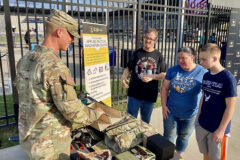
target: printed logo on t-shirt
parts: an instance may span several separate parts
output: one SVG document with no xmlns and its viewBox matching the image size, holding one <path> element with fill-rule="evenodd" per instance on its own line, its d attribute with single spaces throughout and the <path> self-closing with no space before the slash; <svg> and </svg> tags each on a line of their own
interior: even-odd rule
<svg viewBox="0 0 240 160">
<path fill-rule="evenodd" d="M 203 95 L 205 96 L 205 102 L 206 102 L 210 99 L 211 95 L 207 96 L 207 94 Z"/>
<path fill-rule="evenodd" d="M 157 68 L 156 60 L 155 60 L 151 57 L 144 57 L 140 59 L 139 59 L 136 64 L 135 68 L 136 74 L 137 74 L 139 79 L 143 79 L 142 78 L 143 75 L 147 75 L 156 74 L 156 66 Z"/>
<path fill-rule="evenodd" d="M 219 95 L 221 92 L 222 86 L 223 88 L 223 83 L 220 83 L 208 80 L 203 80 L 202 85 L 203 83 L 203 90 L 206 91 L 207 91 L 214 94 Z"/>
<path fill-rule="evenodd" d="M 188 76 L 186 77 L 179 73 L 177 73 L 176 78 L 175 76 L 172 82 L 172 86 L 176 91 L 180 93 L 184 93 L 190 90 L 195 87 L 196 83 L 196 79 L 194 77 L 190 76 Z"/>
</svg>

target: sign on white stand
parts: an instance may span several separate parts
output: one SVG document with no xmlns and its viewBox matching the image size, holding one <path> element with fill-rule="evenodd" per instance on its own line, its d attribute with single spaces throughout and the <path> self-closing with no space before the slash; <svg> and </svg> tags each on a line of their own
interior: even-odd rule
<svg viewBox="0 0 240 160">
<path fill-rule="evenodd" d="M 85 80 L 86 90 L 92 98 L 93 98 L 98 101 L 102 101 L 104 103 L 109 106 L 111 106 L 111 94 L 110 79 L 109 56 L 108 42 L 107 31 L 107 26 L 105 25 L 91 23 L 87 23 L 83 22 L 83 42 L 84 56 L 85 76 Z"/>
</svg>

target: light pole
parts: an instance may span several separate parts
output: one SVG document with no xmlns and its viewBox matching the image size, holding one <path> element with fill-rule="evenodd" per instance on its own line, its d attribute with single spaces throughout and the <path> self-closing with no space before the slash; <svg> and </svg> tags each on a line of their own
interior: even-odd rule
<svg viewBox="0 0 240 160">
<path fill-rule="evenodd" d="M 105 23 L 107 27 L 108 24 L 108 11 L 105 7 L 104 11 L 105 13 Z"/>
<path fill-rule="evenodd" d="M 137 19 L 136 21 L 137 17 L 137 5 L 134 5 L 134 9 L 135 11 L 133 13 L 133 36 L 132 34 L 133 38 L 133 42 L 135 45 L 136 47 L 136 27 Z"/>
<path fill-rule="evenodd" d="M 177 53 L 178 49 L 182 47 L 183 41 L 183 35 L 184 19 L 184 12 L 185 10 L 183 9 L 185 2 L 187 1 L 185 0 L 180 0 L 179 3 L 179 7 L 183 8 L 182 9 L 179 9 L 178 21 L 177 25 L 178 23 L 177 30 L 177 41 L 175 51 Z M 175 59 L 177 59 L 177 55 L 176 53 L 175 55 Z"/>
</svg>

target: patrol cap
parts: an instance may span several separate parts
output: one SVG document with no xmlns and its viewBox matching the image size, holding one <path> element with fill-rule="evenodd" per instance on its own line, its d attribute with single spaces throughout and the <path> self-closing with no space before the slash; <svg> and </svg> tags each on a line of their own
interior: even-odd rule
<svg viewBox="0 0 240 160">
<path fill-rule="evenodd" d="M 77 38 L 81 38 L 79 34 L 78 33 L 78 25 L 77 21 L 76 21 L 70 16 L 66 13 L 62 11 L 58 10 L 51 10 L 50 16 L 47 19 L 47 21 L 55 24 L 63 28 L 67 29 L 68 32 L 73 36 Z"/>
</svg>

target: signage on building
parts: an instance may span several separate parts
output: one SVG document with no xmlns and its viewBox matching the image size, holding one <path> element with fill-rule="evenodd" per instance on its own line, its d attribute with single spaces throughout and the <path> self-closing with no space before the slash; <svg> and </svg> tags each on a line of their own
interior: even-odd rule
<svg viewBox="0 0 240 160">
<path fill-rule="evenodd" d="M 240 83 L 240 16 L 239 18 L 240 13 L 240 9 L 236 8 L 232 8 L 230 20 L 229 26 L 229 30 L 227 47 L 227 51 L 226 62 L 225 67 L 232 72 L 232 73 L 235 77 L 239 85 Z"/>
</svg>

